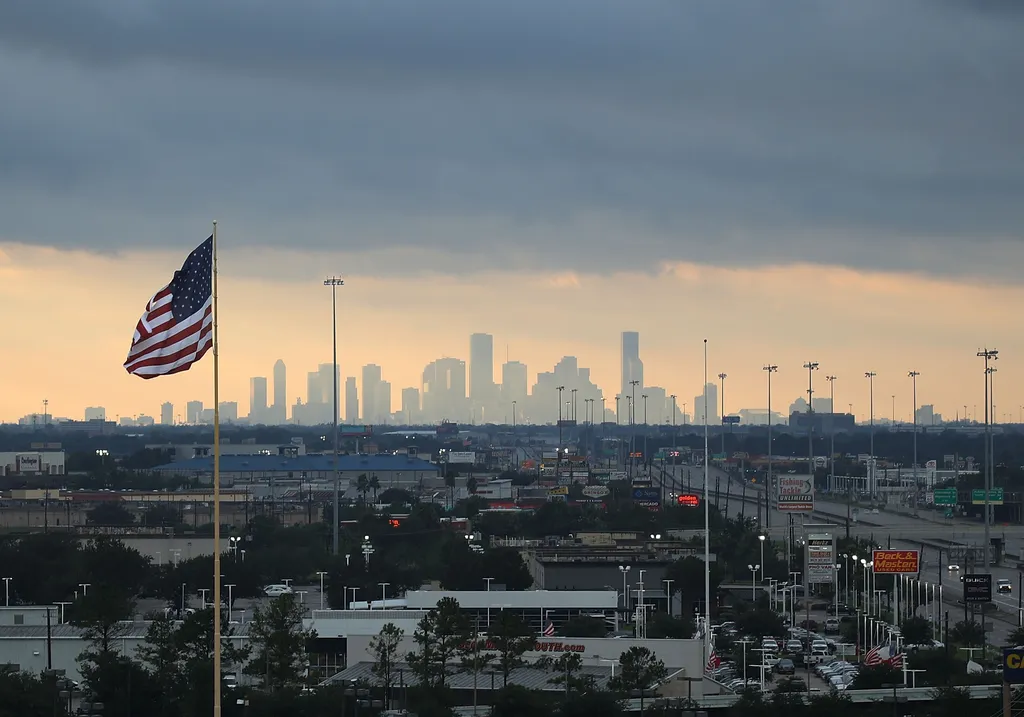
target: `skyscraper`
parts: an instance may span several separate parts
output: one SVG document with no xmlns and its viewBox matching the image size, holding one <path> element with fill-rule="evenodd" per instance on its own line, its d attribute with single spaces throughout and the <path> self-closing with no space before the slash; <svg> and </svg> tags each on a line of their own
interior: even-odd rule
<svg viewBox="0 0 1024 717">
<path fill-rule="evenodd" d="M 174 421 L 174 408 L 172 402 L 164 402 L 161 407 L 160 421 L 161 425 L 173 425 Z"/>
<path fill-rule="evenodd" d="M 420 419 L 420 397 L 419 390 L 414 387 L 408 387 L 401 390 L 401 415 L 400 420 L 408 425 L 415 425 Z"/>
<path fill-rule="evenodd" d="M 386 422 L 381 415 L 382 402 L 381 397 L 382 371 L 380 366 L 373 364 L 367 364 L 362 369 L 362 419 L 364 423 L 372 425 Z M 389 405 L 385 415 L 391 413 Z"/>
<path fill-rule="evenodd" d="M 624 331 L 621 335 L 621 374 L 620 395 L 633 395 L 631 381 L 639 381 L 637 385 L 642 390 L 644 386 L 643 365 L 639 353 L 639 333 L 634 331 Z"/>
<path fill-rule="evenodd" d="M 250 380 L 250 397 L 249 412 L 248 417 L 251 424 L 261 424 L 268 423 L 267 416 L 268 385 L 266 377 L 252 377 Z"/>
<path fill-rule="evenodd" d="M 496 412 L 496 389 L 494 381 L 493 337 L 489 334 L 481 333 L 475 333 L 470 335 L 469 395 L 473 417 L 476 422 L 494 422 L 495 417 L 486 414 Z"/>
<path fill-rule="evenodd" d="M 527 366 L 519 361 L 507 361 L 502 366 L 502 380 L 501 393 L 503 408 L 509 423 L 513 423 L 513 400 L 515 404 L 516 422 L 522 422 L 527 408 L 528 374 Z"/>
<path fill-rule="evenodd" d="M 202 418 L 203 408 L 203 401 L 189 401 L 186 405 L 186 422 L 191 425 L 199 424 Z"/>
<path fill-rule="evenodd" d="M 710 382 L 706 386 L 706 391 L 708 404 L 707 409 L 707 419 L 708 425 L 714 425 L 720 423 L 718 404 L 718 385 Z M 702 425 L 704 420 L 704 394 L 694 397 L 693 424 Z"/>
<path fill-rule="evenodd" d="M 287 401 L 286 378 L 286 367 L 283 360 L 279 359 L 274 363 L 273 374 L 273 388 L 274 394 L 272 418 L 271 423 L 278 424 L 284 424 L 287 420 Z"/>
<path fill-rule="evenodd" d="M 359 409 L 359 404 L 356 380 L 354 376 L 346 377 L 345 386 L 345 417 L 348 424 L 353 425 L 358 425 L 360 420 Z"/>
<path fill-rule="evenodd" d="M 423 371 L 421 392 L 422 408 L 425 420 L 436 422 L 444 419 L 455 422 L 465 421 L 469 417 L 466 392 L 466 366 L 463 360 L 451 358 L 440 358 L 427 365 Z"/>
</svg>

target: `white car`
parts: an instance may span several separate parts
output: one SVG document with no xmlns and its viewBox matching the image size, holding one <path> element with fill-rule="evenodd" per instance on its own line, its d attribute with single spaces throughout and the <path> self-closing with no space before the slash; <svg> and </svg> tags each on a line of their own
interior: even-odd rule
<svg viewBox="0 0 1024 717">
<path fill-rule="evenodd" d="M 293 590 L 290 586 L 282 584 L 266 585 L 263 590 L 264 594 L 269 597 L 277 597 L 288 594 L 292 594 Z"/>
<path fill-rule="evenodd" d="M 956 564 L 951 564 L 947 566 L 947 570 L 953 572 L 958 571 L 960 570 L 960 566 Z"/>
</svg>

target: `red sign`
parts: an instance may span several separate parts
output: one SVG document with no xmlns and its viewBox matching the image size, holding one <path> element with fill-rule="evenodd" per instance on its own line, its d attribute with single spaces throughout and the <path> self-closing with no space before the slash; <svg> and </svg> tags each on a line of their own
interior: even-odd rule
<svg viewBox="0 0 1024 717">
<path fill-rule="evenodd" d="M 678 495 L 677 502 L 680 506 L 689 507 L 700 507 L 700 498 L 697 494 L 689 493 Z"/>
<path fill-rule="evenodd" d="M 872 557 L 873 563 L 872 569 L 875 574 L 918 574 L 920 569 L 919 550 L 875 550 Z"/>
<path fill-rule="evenodd" d="M 538 652 L 565 652 L 584 653 L 586 649 L 585 645 L 577 644 L 569 644 L 561 642 L 536 642 L 533 651 Z M 479 649 L 488 650 L 493 650 L 497 649 L 496 644 L 490 640 L 480 640 Z M 464 650 L 468 650 L 472 649 L 472 642 L 467 642 L 460 646 Z"/>
</svg>

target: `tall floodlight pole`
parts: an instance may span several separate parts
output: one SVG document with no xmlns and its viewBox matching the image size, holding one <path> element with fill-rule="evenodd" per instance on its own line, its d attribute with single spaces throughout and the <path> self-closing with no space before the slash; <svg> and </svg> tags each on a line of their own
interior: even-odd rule
<svg viewBox="0 0 1024 717">
<path fill-rule="evenodd" d="M 873 379 L 877 374 L 872 371 L 867 371 L 864 375 L 869 381 L 869 406 L 870 446 L 869 450 L 870 456 L 868 470 L 868 493 L 872 500 L 875 496 L 874 471 L 874 423 L 873 400 Z"/>
<path fill-rule="evenodd" d="M 703 399 L 704 447 L 704 517 L 705 525 L 704 548 L 705 570 L 705 605 L 704 644 L 704 655 L 705 665 L 711 654 L 710 605 L 710 544 L 709 511 L 709 446 L 707 392 L 708 378 L 707 339 L 704 339 L 704 395 Z"/>
<path fill-rule="evenodd" d="M 726 452 L 725 423 L 725 401 L 724 382 L 727 377 L 727 373 L 720 373 L 718 376 L 720 380 L 721 400 L 721 414 L 722 436 L 722 450 L 723 456 Z"/>
<path fill-rule="evenodd" d="M 825 379 L 829 382 L 830 392 L 830 420 L 829 433 L 830 443 L 829 466 L 829 491 L 836 491 L 835 480 L 835 446 L 834 442 L 835 434 L 835 422 L 834 383 L 837 378 L 835 375 L 828 375 Z M 851 501 L 850 484 L 847 480 L 847 507 L 846 534 L 849 538 L 849 534 L 851 515 Z"/>
<path fill-rule="evenodd" d="M 772 435 L 772 424 L 771 377 L 772 373 L 778 372 L 778 365 L 768 364 L 762 368 L 767 374 L 767 413 L 768 435 L 767 465 L 766 506 L 766 524 L 770 529 L 771 523 L 771 512 L 774 495 L 774 484 L 772 472 L 772 450 L 773 446 Z"/>
<path fill-rule="evenodd" d="M 634 473 L 634 464 L 635 460 L 634 455 L 636 451 L 635 434 L 635 420 L 636 408 L 635 393 L 637 385 L 639 385 L 639 380 L 634 379 L 629 382 L 631 387 L 631 395 L 629 396 L 628 407 L 630 431 L 631 440 L 630 445 L 629 475 L 632 480 Z"/>
<path fill-rule="evenodd" d="M 915 491 L 914 495 L 915 507 L 920 487 L 918 480 L 917 437 L 918 430 L 917 421 L 916 378 L 921 374 L 918 371 L 910 370 L 907 375 L 912 379 L 913 427 L 913 471 Z"/>
<path fill-rule="evenodd" d="M 332 553 L 337 556 L 339 552 L 339 486 L 340 482 L 339 467 L 339 429 L 338 425 L 339 407 L 339 401 L 337 343 L 337 319 L 336 288 L 344 285 L 344 281 L 337 277 L 330 277 L 324 281 L 324 286 L 330 286 L 332 291 L 332 332 L 333 356 L 333 497 L 332 520 L 333 524 L 332 537 Z"/>
<path fill-rule="evenodd" d="M 985 519 L 984 567 L 988 568 L 990 564 L 991 527 L 990 496 L 992 479 L 990 471 L 992 458 L 988 455 L 990 447 L 990 432 L 989 411 L 990 401 L 989 397 L 990 363 L 998 359 L 998 350 L 986 348 L 976 354 L 984 359 L 985 369 L 984 375 L 985 381 L 985 439 L 986 451 L 985 462 L 986 473 L 984 477 L 985 497 L 984 509 Z"/>
<path fill-rule="evenodd" d="M 808 370 L 809 381 L 807 390 L 808 396 L 808 412 L 809 464 L 809 472 L 811 477 L 812 495 L 814 491 L 814 462 L 813 439 L 813 371 L 819 368 L 819 362 L 806 362 L 802 367 Z"/>
</svg>

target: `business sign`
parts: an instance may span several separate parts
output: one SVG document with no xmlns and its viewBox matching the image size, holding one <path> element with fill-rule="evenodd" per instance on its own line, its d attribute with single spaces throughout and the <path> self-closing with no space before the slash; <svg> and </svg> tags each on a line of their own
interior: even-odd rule
<svg viewBox="0 0 1024 717">
<path fill-rule="evenodd" d="M 1020 684 L 1024 683 L 1024 647 L 1003 648 L 1003 681 L 1008 684 Z"/>
<path fill-rule="evenodd" d="M 738 425 L 740 422 L 740 416 L 722 416 L 722 425 Z"/>
<path fill-rule="evenodd" d="M 508 448 L 492 448 L 490 451 L 490 456 L 492 460 L 506 460 L 511 459 L 512 453 L 512 449 Z"/>
<path fill-rule="evenodd" d="M 915 550 L 874 550 L 873 555 L 873 573 L 878 574 L 917 574 L 920 568 L 919 551 Z"/>
<path fill-rule="evenodd" d="M 549 495 L 568 495 L 569 490 L 567 486 L 557 486 L 549 489 Z"/>
<path fill-rule="evenodd" d="M 992 574 L 968 574 L 961 577 L 963 585 L 963 594 L 965 603 L 970 604 L 988 603 L 992 601 Z"/>
<path fill-rule="evenodd" d="M 610 492 L 609 488 L 605 486 L 587 486 L 582 489 L 582 494 L 587 497 L 592 498 L 600 498 L 608 495 Z"/>
<path fill-rule="evenodd" d="M 1004 502 L 1004 488 L 992 488 L 989 492 L 989 505 L 1002 505 Z M 971 502 L 975 505 L 985 505 L 985 489 L 974 489 L 971 493 Z"/>
<path fill-rule="evenodd" d="M 339 428 L 339 435 L 342 437 L 370 437 L 373 433 L 372 426 L 366 425 L 361 426 L 347 425 L 341 425 Z"/>
<path fill-rule="evenodd" d="M 684 494 L 680 494 L 677 498 L 678 505 L 685 507 L 700 507 L 700 496 L 694 493 L 686 493 Z"/>
<path fill-rule="evenodd" d="M 41 458 L 40 454 L 21 454 L 16 456 L 16 463 L 18 472 L 23 473 L 36 473 L 41 472 Z"/>
<path fill-rule="evenodd" d="M 632 493 L 634 501 L 658 501 L 660 504 L 661 496 L 661 489 L 659 488 L 634 487 Z"/>
<path fill-rule="evenodd" d="M 655 512 L 660 511 L 661 507 L 660 501 L 650 500 L 638 500 L 633 503 L 639 506 Z"/>
<path fill-rule="evenodd" d="M 834 581 L 836 573 L 835 567 L 835 552 L 832 534 L 815 534 L 808 536 L 806 549 L 807 563 L 808 584 L 830 584 Z"/>
<path fill-rule="evenodd" d="M 784 474 L 779 476 L 778 483 L 778 511 L 812 512 L 814 507 L 813 477 L 809 475 L 798 475 Z"/>
<path fill-rule="evenodd" d="M 457 452 L 453 451 L 448 453 L 447 462 L 451 464 L 476 464 L 476 452 Z"/>
<path fill-rule="evenodd" d="M 956 505 L 958 497 L 956 487 L 949 488 L 935 489 L 933 493 L 933 501 L 935 505 Z"/>
</svg>

